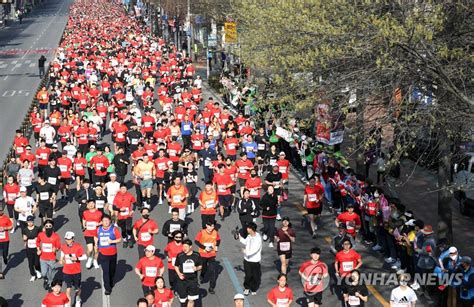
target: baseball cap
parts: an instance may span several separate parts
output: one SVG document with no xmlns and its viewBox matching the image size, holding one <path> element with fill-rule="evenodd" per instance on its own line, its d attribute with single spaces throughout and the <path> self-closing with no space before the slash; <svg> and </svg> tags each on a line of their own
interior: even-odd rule
<svg viewBox="0 0 474 307">
<path fill-rule="evenodd" d="M 26 192 L 27 190 L 27 188 L 25 187 L 20 187 L 20 192 Z"/>
<path fill-rule="evenodd" d="M 52 147 L 54 148 L 58 148 L 58 145 L 57 144 L 53 144 Z"/>
<path fill-rule="evenodd" d="M 112 173 L 108 176 L 112 177 L 112 176 L 116 177 L 118 176 L 114 173 Z"/>
<path fill-rule="evenodd" d="M 286 156 L 285 151 L 284 153 L 283 151 L 278 154 L 281 156 L 283 156 L 281 155 Z"/>
<path fill-rule="evenodd" d="M 149 245 L 144 249 L 148 251 L 155 252 L 156 249 L 153 245 Z"/>
<path fill-rule="evenodd" d="M 64 238 L 67 239 L 73 239 L 75 236 L 74 232 L 70 231 L 68 231 L 67 233 L 66 231 Z"/>
<path fill-rule="evenodd" d="M 289 223 L 290 219 L 288 216 L 286 216 L 282 218 L 282 221 L 288 221 Z"/>
<path fill-rule="evenodd" d="M 468 264 L 469 266 L 472 262 L 472 261 L 471 257 L 467 256 L 465 256 L 461 258 L 461 263 Z"/>
<path fill-rule="evenodd" d="M 245 296 L 243 294 L 239 293 L 237 294 L 235 294 L 234 297 L 234 301 L 237 300 L 245 300 Z"/>
<path fill-rule="evenodd" d="M 26 220 L 28 221 L 26 222 L 34 221 L 35 217 L 31 215 L 32 216 L 28 216 Z"/>
<path fill-rule="evenodd" d="M 449 248 L 449 253 L 451 254 L 459 252 L 458 251 L 456 247 L 453 246 Z"/>
</svg>

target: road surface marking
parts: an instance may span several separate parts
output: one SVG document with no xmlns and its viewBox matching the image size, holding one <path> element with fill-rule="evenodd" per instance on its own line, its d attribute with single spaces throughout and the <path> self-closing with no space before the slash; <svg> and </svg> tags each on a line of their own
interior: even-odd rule
<svg viewBox="0 0 474 307">
<path fill-rule="evenodd" d="M 375 287 L 371 285 L 367 285 L 367 288 L 377 300 L 383 307 L 389 307 L 390 305 L 391 304 L 387 301 L 385 299 L 375 288 Z"/>
<path fill-rule="evenodd" d="M 29 66 L 31 68 L 36 66 L 36 64 L 34 63 L 30 63 Z"/>
<path fill-rule="evenodd" d="M 368 285 L 367 287 L 369 291 L 382 306 L 386 307 L 390 306 L 390 304 L 372 285 Z M 297 204 L 295 204 L 298 210 L 303 216 L 307 214 L 307 210 L 301 205 Z M 331 244 L 332 240 L 329 236 L 328 236 L 323 239 L 329 244 Z"/>
<path fill-rule="evenodd" d="M 223 257 L 222 260 L 225 268 L 228 273 L 229 276 L 236 292 L 236 293 L 240 293 L 243 294 L 243 290 L 240 284 L 234 269 L 231 264 L 227 257 Z M 250 305 L 247 298 L 244 301 L 244 306 L 246 307 L 250 307 Z"/>
</svg>

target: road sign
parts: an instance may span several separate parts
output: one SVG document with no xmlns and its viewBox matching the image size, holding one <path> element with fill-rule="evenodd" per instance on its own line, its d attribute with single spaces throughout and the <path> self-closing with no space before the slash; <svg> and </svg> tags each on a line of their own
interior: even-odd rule
<svg viewBox="0 0 474 307">
<path fill-rule="evenodd" d="M 236 43 L 237 41 L 237 32 L 236 23 L 234 22 L 227 22 L 224 24 L 225 38 L 225 42 L 228 43 Z"/>
<path fill-rule="evenodd" d="M 208 47 L 216 47 L 217 45 L 217 36 L 214 34 L 210 34 L 208 37 Z"/>
</svg>

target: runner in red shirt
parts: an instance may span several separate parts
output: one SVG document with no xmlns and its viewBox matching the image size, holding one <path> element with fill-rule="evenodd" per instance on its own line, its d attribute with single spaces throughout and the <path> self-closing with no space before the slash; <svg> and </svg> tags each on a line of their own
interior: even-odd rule
<svg viewBox="0 0 474 307">
<path fill-rule="evenodd" d="M 62 157 L 57 158 L 57 165 L 60 170 L 60 188 L 62 195 L 62 199 L 66 199 L 68 196 L 69 185 L 72 183 L 72 177 L 71 173 L 72 169 L 72 163 L 71 159 L 67 157 L 67 151 L 62 151 Z"/>
<path fill-rule="evenodd" d="M 29 144 L 28 140 L 24 137 L 22 132 L 20 131 L 22 130 L 16 130 L 16 135 L 14 139 L 13 146 L 14 149 L 17 156 L 19 156 L 24 153 L 25 149 L 25 147 Z"/>
<path fill-rule="evenodd" d="M 355 237 L 361 226 L 361 220 L 358 214 L 354 212 L 354 205 L 350 203 L 346 205 L 347 211 L 342 213 L 338 215 L 335 221 L 337 227 L 338 225 L 339 227 L 339 223 L 343 223 L 346 225 L 347 233 L 351 235 L 355 238 Z"/>
<path fill-rule="evenodd" d="M 133 206 L 136 201 L 135 197 L 127 191 L 127 187 L 125 184 L 121 184 L 120 189 L 114 199 L 113 204 L 113 208 L 114 214 L 117 218 L 117 225 L 121 228 L 121 232 L 123 239 L 123 247 L 125 248 L 128 246 L 133 249 L 134 242 L 131 240 L 132 236 L 132 226 Z"/>
<path fill-rule="evenodd" d="M 165 156 L 165 150 L 160 148 L 159 153 L 159 157 L 154 160 L 156 171 L 156 182 L 158 186 L 158 204 L 161 205 L 163 204 L 163 199 L 165 191 L 164 188 L 164 181 L 165 173 L 168 169 L 168 161 L 171 161 L 166 157 Z"/>
<path fill-rule="evenodd" d="M 164 271 L 164 265 L 162 261 L 159 257 L 155 256 L 156 248 L 152 245 L 148 245 L 145 249 L 145 256 L 140 259 L 137 264 L 135 268 L 135 272 L 139 277 L 142 283 L 143 294 L 146 294 L 146 292 L 156 290 L 155 281 L 158 276 L 162 276 Z"/>
<path fill-rule="evenodd" d="M 174 266 L 177 255 L 183 252 L 183 248 L 182 243 L 184 236 L 184 232 L 177 230 L 172 233 L 174 240 L 168 243 L 164 250 L 166 257 L 167 255 L 169 281 L 171 289 L 176 290 L 176 283 L 178 279 Z"/>
<path fill-rule="evenodd" d="M 248 161 L 247 156 L 244 152 L 240 154 L 240 159 L 234 163 L 238 170 L 238 175 L 237 175 L 239 183 L 240 191 L 241 196 L 245 186 L 245 182 L 250 176 L 250 170 L 254 168 L 254 167 L 253 163 L 249 160 Z"/>
<path fill-rule="evenodd" d="M 215 191 L 217 191 L 218 198 L 219 202 L 219 212 L 221 217 L 221 221 L 225 219 L 226 213 L 230 213 L 230 209 L 233 203 L 233 200 L 231 188 L 234 186 L 234 182 L 229 174 L 225 173 L 225 166 L 226 165 L 222 164 L 218 166 L 218 171 L 213 177 L 213 182 L 215 186 Z"/>
<path fill-rule="evenodd" d="M 99 267 L 97 260 L 98 254 L 94 252 L 94 238 L 97 234 L 97 229 L 101 224 L 102 217 L 103 215 L 101 211 L 96 209 L 95 201 L 91 199 L 87 202 L 87 209 L 83 214 L 82 220 L 84 232 L 83 233 L 86 244 L 87 250 L 87 257 L 86 268 L 89 269 L 91 268 L 93 263 L 95 269 L 98 269 Z"/>
<path fill-rule="evenodd" d="M 75 158 L 74 159 L 73 164 L 74 164 L 73 168 L 77 179 L 76 184 L 76 190 L 79 191 L 85 176 L 85 172 L 87 167 L 87 162 L 82 153 L 78 151 Z"/>
<path fill-rule="evenodd" d="M 155 220 L 150 218 L 150 210 L 144 206 L 141 211 L 142 218 L 138 220 L 134 223 L 132 232 L 136 243 L 137 243 L 139 258 L 143 258 L 145 255 L 145 248 L 150 245 L 154 245 L 154 236 L 159 232 L 158 226 Z"/>
<path fill-rule="evenodd" d="M 10 239 L 9 236 L 9 231 L 13 228 L 13 224 L 11 219 L 5 215 L 4 214 L 4 206 L 0 204 L 0 248 L 2 251 L 3 264 L 7 265 L 9 246 Z M 3 280 L 4 277 L 2 265 L 2 262 L 0 262 L 0 276 Z"/>
<path fill-rule="evenodd" d="M 65 307 L 69 306 L 70 301 L 66 294 L 62 292 L 61 293 L 62 283 L 60 280 L 54 280 L 51 284 L 51 288 L 52 292 L 48 292 L 43 299 L 41 305 L 41 307 Z"/>
<path fill-rule="evenodd" d="M 307 217 L 310 223 L 311 231 L 314 239 L 316 236 L 317 227 L 316 220 L 319 215 L 321 215 L 322 210 L 322 206 L 321 202 L 323 198 L 324 193 L 324 189 L 322 185 L 319 181 L 319 177 L 313 176 L 309 179 L 309 184 L 305 186 L 303 203 L 307 211 Z"/>
<path fill-rule="evenodd" d="M 224 141 L 224 144 L 226 155 L 231 158 L 232 162 L 236 160 L 237 152 L 238 146 L 239 148 L 239 143 L 238 139 L 234 137 L 234 133 L 230 130 L 227 134 L 227 136 Z"/>
<path fill-rule="evenodd" d="M 44 281 L 43 285 L 45 289 L 49 288 L 49 284 L 53 279 L 56 273 L 57 269 L 55 264 L 56 260 L 56 253 L 60 250 L 61 246 L 60 237 L 54 232 L 53 227 L 53 220 L 46 220 L 44 223 L 44 231 L 39 233 L 36 240 L 37 252 L 40 257 L 40 264 L 43 262 L 49 265 L 41 265 L 42 269 L 41 273 Z"/>
<path fill-rule="evenodd" d="M 171 307 L 174 297 L 174 295 L 170 288 L 165 288 L 165 282 L 163 276 L 158 276 L 155 283 L 156 289 L 154 293 L 155 299 L 154 301 L 155 307 Z"/>
<path fill-rule="evenodd" d="M 361 267 L 362 263 L 361 255 L 352 249 L 352 244 L 349 238 L 345 238 L 342 242 L 343 249 L 336 254 L 334 268 L 335 266 L 336 275 L 341 277 L 345 277 L 350 274 L 353 270 L 357 270 Z"/>
<path fill-rule="evenodd" d="M 322 303 L 322 294 L 329 282 L 329 278 L 328 267 L 324 262 L 320 261 L 320 257 L 321 251 L 319 247 L 315 247 L 311 249 L 310 254 L 311 259 L 305 262 L 300 266 L 299 270 L 299 274 L 301 278 L 303 285 L 304 294 L 306 297 L 308 305 L 310 307 L 320 306 Z"/>
<path fill-rule="evenodd" d="M 90 164 L 91 166 L 94 170 L 94 181 L 95 183 L 99 183 L 103 186 L 105 183 L 107 179 L 107 168 L 109 167 L 110 163 L 107 157 L 106 157 L 102 154 L 102 150 L 99 148 L 97 148 L 97 155 L 96 155 L 91 159 Z"/>
<path fill-rule="evenodd" d="M 287 286 L 287 278 L 286 274 L 280 274 L 277 279 L 279 285 L 271 289 L 267 295 L 267 302 L 273 307 L 285 307 L 290 306 L 294 299 L 293 292 L 291 288 Z"/>
<path fill-rule="evenodd" d="M 14 176 L 8 176 L 7 180 L 7 184 L 3 187 L 3 196 L 10 219 L 13 223 L 14 216 L 16 220 L 17 218 L 18 220 L 18 214 L 14 209 L 15 200 L 20 196 L 20 188 L 13 177 Z"/>
<path fill-rule="evenodd" d="M 75 291 L 75 300 L 76 304 L 81 301 L 80 295 L 81 291 L 81 266 L 80 262 L 86 259 L 87 257 L 84 253 L 83 247 L 78 243 L 74 241 L 75 234 L 69 230 L 65 235 L 65 244 L 61 245 L 61 254 L 59 263 L 63 265 L 62 271 L 63 275 L 63 279 L 66 284 L 67 289 L 66 292 L 67 297 L 71 302 L 71 291 L 73 287 Z"/>
</svg>

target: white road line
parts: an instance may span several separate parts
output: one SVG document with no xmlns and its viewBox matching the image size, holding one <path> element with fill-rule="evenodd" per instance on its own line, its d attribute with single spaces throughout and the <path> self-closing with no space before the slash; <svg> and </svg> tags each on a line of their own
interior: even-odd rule
<svg viewBox="0 0 474 307">
<path fill-rule="evenodd" d="M 3 80 L 5 81 L 8 77 L 8 75 L 4 77 Z"/>
<path fill-rule="evenodd" d="M 30 63 L 31 63 L 31 60 L 25 60 L 24 62 L 25 64 Z"/>
<path fill-rule="evenodd" d="M 19 61 L 15 60 L 11 62 L 11 64 L 15 64 Z"/>
<path fill-rule="evenodd" d="M 34 63 L 30 63 L 29 66 L 31 68 L 36 66 L 36 64 Z"/>
<path fill-rule="evenodd" d="M 7 67 L 9 65 L 7 64 L 0 64 L 0 69 L 3 69 Z"/>
</svg>

